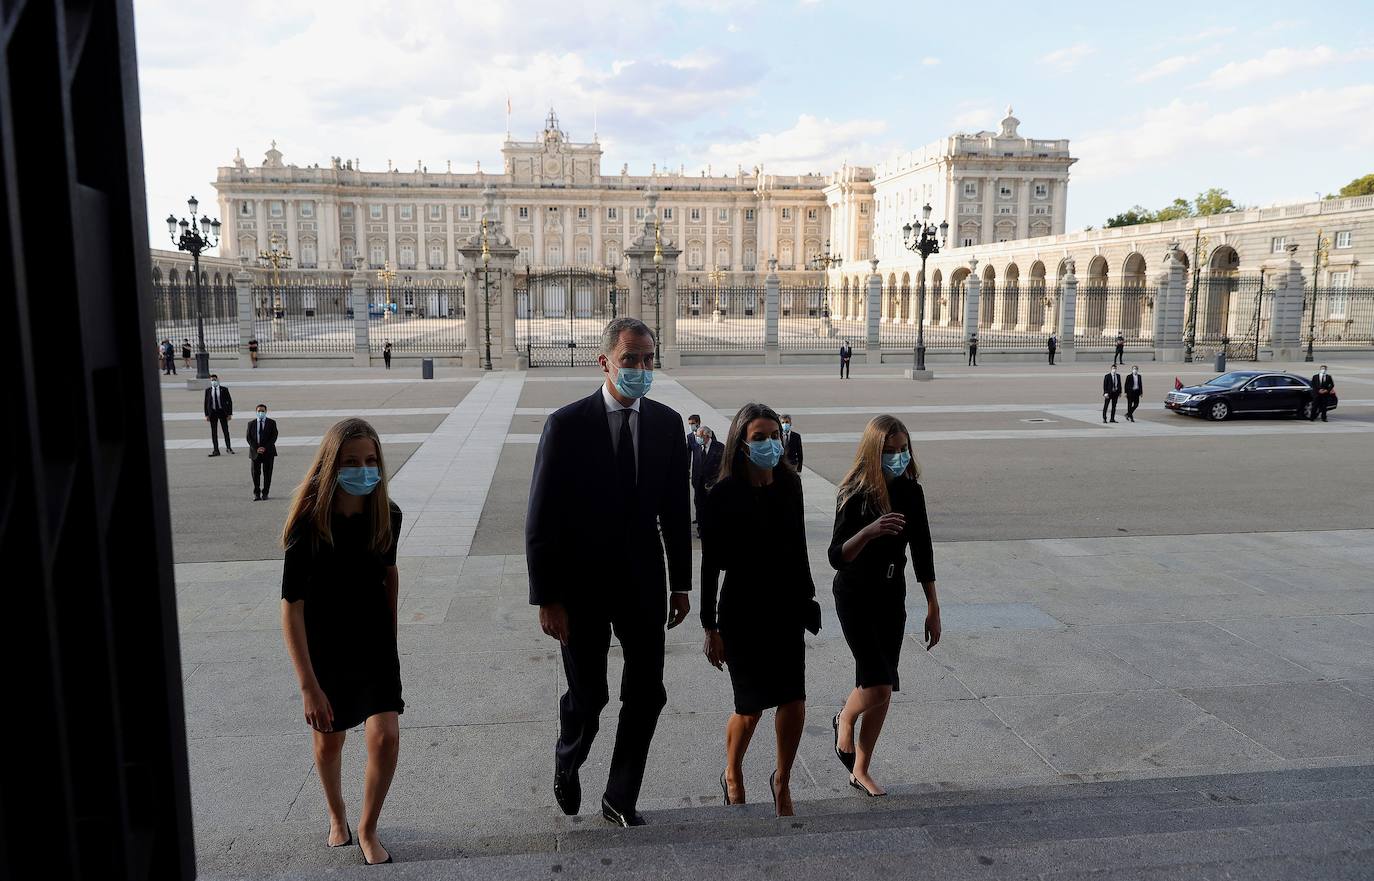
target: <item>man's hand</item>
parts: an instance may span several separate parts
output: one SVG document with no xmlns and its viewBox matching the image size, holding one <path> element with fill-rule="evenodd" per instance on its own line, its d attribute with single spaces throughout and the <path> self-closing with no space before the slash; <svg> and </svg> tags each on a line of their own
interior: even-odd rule
<svg viewBox="0 0 1374 881">
<path fill-rule="evenodd" d="M 569 625 L 567 611 L 561 603 L 553 603 L 539 606 L 539 621 L 541 628 L 546 635 L 556 639 L 563 645 L 567 645 L 569 636 Z"/>
<path fill-rule="evenodd" d="M 265 453 L 265 447 L 261 446 L 257 448 L 257 453 L 261 454 Z"/>
<path fill-rule="evenodd" d="M 672 629 L 685 620 L 691 608 L 690 599 L 690 594 L 683 592 L 676 592 L 671 594 L 667 625 L 668 629 Z"/>
</svg>

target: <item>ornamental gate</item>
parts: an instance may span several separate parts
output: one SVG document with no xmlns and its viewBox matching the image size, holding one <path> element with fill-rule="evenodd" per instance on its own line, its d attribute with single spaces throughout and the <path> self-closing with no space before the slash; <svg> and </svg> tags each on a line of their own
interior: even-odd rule
<svg viewBox="0 0 1374 881">
<path fill-rule="evenodd" d="M 516 348 L 527 357 L 529 366 L 588 366 L 596 364 L 603 328 L 617 315 L 625 296 L 625 291 L 617 286 L 616 269 L 606 270 L 584 267 L 534 269 L 527 268 L 515 278 Z"/>
</svg>

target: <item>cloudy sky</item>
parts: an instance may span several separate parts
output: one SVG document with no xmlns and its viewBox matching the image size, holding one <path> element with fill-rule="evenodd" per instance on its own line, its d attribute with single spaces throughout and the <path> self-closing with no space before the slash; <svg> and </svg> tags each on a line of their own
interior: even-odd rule
<svg viewBox="0 0 1374 881">
<path fill-rule="evenodd" d="M 1152 207 L 1220 185 L 1245 205 L 1309 199 L 1374 170 L 1374 2 L 1330 2 L 1317 12 L 1293 2 L 1217 2 L 1173 8 L 1107 3 L 858 3 L 853 0 L 493 2 L 446 0 L 249 0 L 212 4 L 135 0 L 146 174 L 154 245 L 166 240 L 159 216 L 181 208 L 190 193 L 212 206 L 214 168 L 229 163 L 236 148 L 255 166 L 274 138 L 290 164 L 327 164 L 330 156 L 359 157 L 365 170 L 414 167 L 499 170 L 509 96 L 514 138 L 532 139 L 551 104 L 573 140 L 590 139 L 594 122 L 604 149 L 603 171 L 647 173 L 652 163 L 723 172 L 762 163 L 771 171 L 829 171 L 844 160 L 863 165 L 956 131 L 994 127 L 1011 103 L 1026 136 L 1069 139 L 1076 157 L 1069 197 L 1069 229 L 1082 228 L 1137 203 Z"/>
</svg>

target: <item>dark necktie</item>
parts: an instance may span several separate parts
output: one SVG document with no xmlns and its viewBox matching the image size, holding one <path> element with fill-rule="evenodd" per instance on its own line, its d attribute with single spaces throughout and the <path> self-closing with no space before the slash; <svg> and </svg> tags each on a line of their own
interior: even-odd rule
<svg viewBox="0 0 1374 881">
<path fill-rule="evenodd" d="M 630 419 L 633 411 L 629 409 L 620 410 L 622 417 L 622 423 L 619 433 L 617 448 L 617 479 L 622 492 L 628 495 L 634 494 L 636 483 L 636 465 L 633 441 L 630 425 Z"/>
</svg>

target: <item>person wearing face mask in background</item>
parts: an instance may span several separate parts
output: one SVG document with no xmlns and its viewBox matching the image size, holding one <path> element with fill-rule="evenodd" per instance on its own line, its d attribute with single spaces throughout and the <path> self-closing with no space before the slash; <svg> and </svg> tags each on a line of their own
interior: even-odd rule
<svg viewBox="0 0 1374 881">
<path fill-rule="evenodd" d="M 1322 422 L 1327 422 L 1327 412 L 1335 387 L 1333 378 L 1328 372 L 1327 365 L 1321 365 L 1318 373 L 1312 377 L 1311 384 L 1313 391 L 1313 404 L 1308 421 L 1315 421 L 1319 416 Z"/>
<path fill-rule="evenodd" d="M 900 690 L 898 670 L 901 649 L 906 635 L 906 551 L 910 548 L 914 572 L 923 589 L 928 607 L 923 629 L 927 650 L 933 649 L 941 638 L 942 628 L 936 587 L 931 536 L 919 467 L 911 453 L 908 431 L 901 421 L 887 414 L 873 418 L 863 432 L 855 460 L 838 489 L 836 519 L 827 557 L 836 572 L 833 589 L 837 615 L 856 664 L 855 685 L 832 722 L 835 755 L 850 773 L 849 784 L 869 796 L 886 795 L 869 773 L 871 759 L 889 707 L 892 692 Z"/>
<path fill-rule="evenodd" d="M 206 421 L 211 424 L 211 431 L 213 450 L 209 457 L 220 456 L 218 435 L 222 430 L 226 452 L 234 454 L 231 444 L 228 423 L 233 414 L 232 396 L 227 388 L 221 385 L 217 374 L 210 374 L 210 387 L 204 391 L 204 410 Z"/>
<path fill-rule="evenodd" d="M 692 551 L 687 451 L 682 418 L 670 408 L 646 397 L 652 385 L 656 341 L 650 328 L 637 318 L 623 317 L 611 321 L 603 332 L 599 359 L 605 382 L 589 396 L 559 409 L 548 417 L 536 451 L 525 530 L 530 603 L 537 606 L 540 629 L 559 643 L 569 690 L 561 697 L 555 757 L 554 798 L 565 815 L 577 814 L 581 805 L 580 771 L 598 731 L 600 714 L 608 702 L 607 665 L 611 634 L 617 637 L 623 653 L 619 719 L 601 811 L 604 818 L 620 826 L 644 825 L 636 806 L 658 717 L 667 700 L 663 682 L 666 629 L 680 625 L 690 610 Z"/>
<path fill-rule="evenodd" d="M 785 462 L 800 474 L 803 464 L 803 452 L 801 435 L 793 429 L 791 416 L 784 413 L 781 417 L 782 421 L 782 441 L 784 449 L 783 457 Z"/>
<path fill-rule="evenodd" d="M 746 803 L 743 759 L 764 710 L 775 707 L 776 765 L 769 778 L 770 794 L 777 816 L 793 816 L 790 776 L 805 722 L 805 630 L 819 632 L 820 616 L 807 554 L 802 485 L 798 473 L 782 461 L 781 419 L 767 406 L 752 402 L 741 408 L 731 424 L 719 473 L 707 496 L 701 579 L 701 620 L 705 633 L 703 652 L 715 668 L 728 667 L 734 698 L 734 711 L 726 725 L 726 768 L 719 777 L 725 805 Z"/>
<path fill-rule="evenodd" d="M 689 454 L 698 446 L 699 438 L 698 433 L 701 426 L 701 417 L 697 414 L 691 414 L 687 420 L 687 430 L 686 443 Z"/>
<path fill-rule="evenodd" d="M 699 440 L 700 418 L 699 414 L 693 414 L 688 416 L 686 443 L 689 460 L 689 482 L 695 487 L 697 480 L 696 469 L 699 451 Z M 693 524 L 697 524 L 699 512 L 694 499 L 693 514 Z"/>
<path fill-rule="evenodd" d="M 256 409 L 256 417 L 248 424 L 246 441 L 250 457 L 250 468 L 254 490 L 254 500 L 266 500 L 270 492 L 274 462 L 277 453 L 275 444 L 278 438 L 277 422 L 267 416 L 267 406 L 261 402 Z"/>
<path fill-rule="evenodd" d="M 704 426 L 699 429 L 699 440 L 693 451 L 691 479 L 693 490 L 693 502 L 697 525 L 697 537 L 701 539 L 703 532 L 702 519 L 705 513 L 703 509 L 709 486 L 715 482 L 723 457 L 724 445 L 715 439 L 714 432 L 709 428 Z"/>
<path fill-rule="evenodd" d="M 403 513 L 389 498 L 386 470 L 379 438 L 371 424 L 353 417 L 328 429 L 305 476 L 295 491 L 281 537 L 284 552 L 281 621 L 287 649 L 301 688 L 305 719 L 312 729 L 314 762 L 325 796 L 329 822 L 326 846 L 339 848 L 355 842 L 346 813 L 341 776 L 343 746 L 348 730 L 362 725 L 367 757 L 357 841 L 366 864 L 391 863 L 393 858 L 378 838 L 377 823 L 397 765 L 399 739 L 398 716 L 404 709 L 397 644 L 399 575 L 395 560 Z"/>
<path fill-rule="evenodd" d="M 1134 423 L 1134 413 L 1138 407 L 1143 394 L 1143 380 L 1139 372 L 1139 367 L 1133 365 L 1131 374 L 1127 376 L 1124 388 L 1127 401 L 1127 411 L 1124 418 Z"/>
<path fill-rule="evenodd" d="M 1115 414 L 1118 400 L 1122 390 L 1122 383 L 1115 364 L 1113 364 L 1109 373 L 1105 374 L 1103 380 L 1103 404 L 1102 417 L 1104 424 L 1108 422 L 1108 409 L 1110 405 L 1110 422 L 1116 423 Z"/>
</svg>

